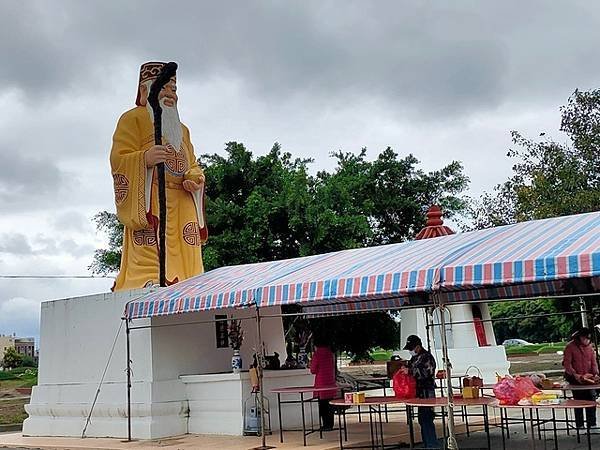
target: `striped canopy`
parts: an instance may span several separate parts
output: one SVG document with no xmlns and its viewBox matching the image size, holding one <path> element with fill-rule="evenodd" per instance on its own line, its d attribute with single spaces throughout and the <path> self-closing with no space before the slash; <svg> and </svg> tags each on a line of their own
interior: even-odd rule
<svg viewBox="0 0 600 450">
<path fill-rule="evenodd" d="M 131 319 L 250 305 L 255 301 L 260 307 L 290 304 L 313 306 L 322 311 L 350 311 L 370 308 L 385 309 L 423 304 L 431 301 L 432 293 L 446 302 L 600 292 L 600 212 L 584 214 L 526 222 L 483 230 L 381 246 L 348 250 L 287 260 L 223 267 L 158 290 L 128 304 L 125 315 Z"/>
</svg>

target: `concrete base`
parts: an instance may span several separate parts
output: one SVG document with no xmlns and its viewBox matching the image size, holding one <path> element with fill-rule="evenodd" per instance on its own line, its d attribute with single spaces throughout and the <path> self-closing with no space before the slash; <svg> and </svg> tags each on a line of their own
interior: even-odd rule
<svg viewBox="0 0 600 450">
<path fill-rule="evenodd" d="M 126 366 L 126 344 L 125 329 L 121 319 L 127 302 L 147 292 L 140 290 L 43 302 L 41 311 L 40 350 L 38 385 L 33 388 L 30 402 L 25 408 L 29 416 L 23 424 L 23 436 L 81 436 L 115 340 L 116 344 L 86 432 L 88 437 L 127 437 Z M 245 338 L 240 352 L 245 364 L 252 360 L 253 348 L 256 348 L 256 323 L 252 318 L 253 310 L 221 310 L 138 320 L 131 323 L 132 327 L 162 325 L 158 327 L 132 330 L 130 336 L 132 368 L 132 437 L 136 439 L 151 439 L 188 433 L 190 407 L 186 385 L 179 377 L 184 374 L 226 372 L 231 370 L 231 348 L 216 348 L 215 314 L 224 314 L 241 319 Z M 285 356 L 282 322 L 280 318 L 265 318 L 263 322 L 263 339 L 270 354 L 275 351 Z M 242 415 L 241 407 L 237 411 L 238 419 L 223 425 L 222 430 L 241 434 L 240 422 Z M 280 313 L 279 307 L 265 309 L 265 315 Z"/>
<path fill-rule="evenodd" d="M 241 435 L 243 430 L 243 410 L 244 402 L 250 397 L 251 387 L 248 371 L 237 374 L 192 375 L 180 377 L 186 388 L 189 405 L 189 414 L 188 429 L 190 433 L 209 434 Z M 278 415 L 277 396 L 270 392 L 273 388 L 295 386 L 312 386 L 315 377 L 306 369 L 292 370 L 265 371 L 263 381 L 264 395 L 269 401 L 272 431 L 279 430 L 277 419 Z M 282 405 L 282 413 L 284 420 L 284 428 L 301 428 L 301 410 L 298 404 L 292 405 Z M 315 424 L 318 424 L 318 413 L 315 407 Z M 292 400 L 287 396 L 281 400 Z M 308 393 L 307 398 L 313 397 Z"/>
</svg>

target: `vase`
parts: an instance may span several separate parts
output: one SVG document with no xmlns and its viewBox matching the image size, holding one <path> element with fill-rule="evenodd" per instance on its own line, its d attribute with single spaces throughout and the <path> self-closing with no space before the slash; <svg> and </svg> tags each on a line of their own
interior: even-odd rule
<svg viewBox="0 0 600 450">
<path fill-rule="evenodd" d="M 297 359 L 298 367 L 299 368 L 306 368 L 308 364 L 308 358 L 305 347 L 300 347 Z"/>
<path fill-rule="evenodd" d="M 242 358 L 240 355 L 240 350 L 234 350 L 231 362 L 232 369 L 233 373 L 240 373 L 242 368 Z"/>
</svg>

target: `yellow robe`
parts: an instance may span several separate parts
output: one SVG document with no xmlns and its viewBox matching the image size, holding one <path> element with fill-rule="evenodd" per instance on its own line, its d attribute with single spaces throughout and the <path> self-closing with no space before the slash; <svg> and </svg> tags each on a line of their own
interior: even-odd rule
<svg viewBox="0 0 600 450">
<path fill-rule="evenodd" d="M 123 249 L 120 270 L 113 289 L 117 291 L 139 288 L 159 283 L 158 232 L 159 215 L 157 169 L 146 169 L 144 154 L 154 143 L 153 125 L 146 107 L 137 107 L 122 114 L 115 130 L 110 158 L 118 218 L 124 226 Z M 204 174 L 195 157 L 188 128 L 183 125 L 183 141 L 179 152 L 169 145 L 170 154 L 165 164 L 166 195 L 167 201 L 166 250 L 166 273 L 167 283 L 172 283 L 186 279 L 203 272 L 200 226 L 206 227 L 193 196 L 182 188 L 183 181 L 189 179 L 198 183 Z"/>
</svg>

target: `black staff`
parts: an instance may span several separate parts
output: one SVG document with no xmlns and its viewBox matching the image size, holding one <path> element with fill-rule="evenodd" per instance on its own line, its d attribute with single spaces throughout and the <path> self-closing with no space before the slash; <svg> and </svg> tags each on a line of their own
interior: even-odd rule
<svg viewBox="0 0 600 450">
<path fill-rule="evenodd" d="M 178 65 L 174 62 L 169 62 L 162 68 L 161 72 L 152 85 L 148 97 L 148 101 L 153 110 L 154 118 L 154 137 L 155 145 L 162 145 L 162 109 L 159 103 L 158 95 L 163 88 L 175 75 Z M 165 178 L 165 173 L 164 162 L 157 165 L 159 199 L 159 285 L 162 287 L 166 286 L 166 241 L 165 237 L 166 229 L 166 201 Z"/>
</svg>

